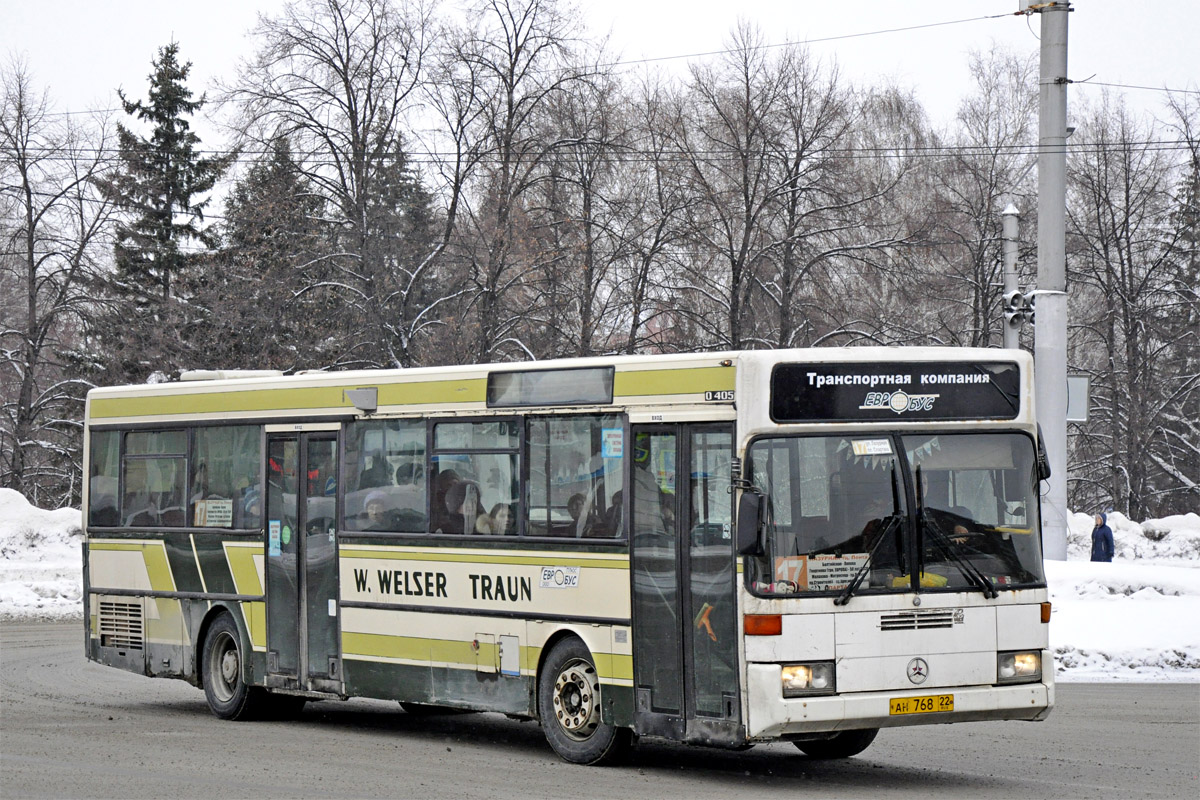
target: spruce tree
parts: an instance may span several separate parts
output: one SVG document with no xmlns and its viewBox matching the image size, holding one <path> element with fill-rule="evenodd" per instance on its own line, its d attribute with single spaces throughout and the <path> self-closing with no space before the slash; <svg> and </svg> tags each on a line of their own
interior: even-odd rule
<svg viewBox="0 0 1200 800">
<path fill-rule="evenodd" d="M 186 295 L 199 320 L 193 330 L 190 360 L 196 367 L 302 369 L 326 364 L 324 350 L 340 319 L 327 285 L 334 277 L 329 256 L 333 248 L 322 212 L 325 204 L 299 171 L 286 138 L 280 137 L 270 142 L 270 152 L 235 182 L 226 201 L 221 248 L 183 275 L 176 289 Z"/>
<path fill-rule="evenodd" d="M 208 248 L 214 245 L 211 235 L 201 227 L 207 194 L 227 168 L 233 157 L 205 158 L 197 150 L 200 140 L 187 121 L 206 103 L 203 96 L 194 101 L 186 83 L 192 64 L 179 61 L 179 45 L 175 41 L 160 49 L 152 65 L 148 101 L 131 101 L 119 91 L 125 112 L 151 127 L 150 138 L 142 138 L 118 123 L 120 167 L 113 178 L 98 182 L 102 191 L 131 218 L 118 226 L 115 259 L 122 294 L 135 295 L 143 302 L 154 299 L 169 300 L 173 278 L 189 266 L 190 258 L 184 246 L 197 241 Z"/>
</svg>

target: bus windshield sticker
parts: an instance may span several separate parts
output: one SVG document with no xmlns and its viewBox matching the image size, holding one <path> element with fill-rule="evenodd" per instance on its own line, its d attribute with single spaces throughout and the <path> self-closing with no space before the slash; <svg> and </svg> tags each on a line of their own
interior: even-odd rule
<svg viewBox="0 0 1200 800">
<path fill-rule="evenodd" d="M 578 588 L 580 567 L 576 566 L 554 566 L 552 567 L 542 567 L 539 588 L 560 589 Z"/>
<path fill-rule="evenodd" d="M 868 440 L 856 440 L 852 441 L 853 452 L 857 456 L 884 455 L 892 455 L 890 439 L 870 439 Z"/>
<path fill-rule="evenodd" d="M 602 458 L 623 458 L 623 430 L 620 428 L 603 428 L 601 441 L 602 449 Z"/>
<path fill-rule="evenodd" d="M 269 520 L 269 547 L 268 556 L 281 556 L 281 520 Z"/>
<path fill-rule="evenodd" d="M 788 556 L 775 558 L 775 579 L 776 583 L 787 582 L 798 588 L 806 587 L 808 582 L 807 571 L 807 556 Z"/>
</svg>

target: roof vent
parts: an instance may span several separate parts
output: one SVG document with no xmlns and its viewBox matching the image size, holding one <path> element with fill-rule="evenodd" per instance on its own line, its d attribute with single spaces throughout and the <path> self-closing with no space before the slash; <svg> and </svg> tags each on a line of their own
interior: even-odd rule
<svg viewBox="0 0 1200 800">
<path fill-rule="evenodd" d="M 276 377 L 284 376 L 282 370 L 266 370 L 233 369 L 229 370 L 188 370 L 181 372 L 180 381 L 207 381 L 241 379 Z"/>
</svg>

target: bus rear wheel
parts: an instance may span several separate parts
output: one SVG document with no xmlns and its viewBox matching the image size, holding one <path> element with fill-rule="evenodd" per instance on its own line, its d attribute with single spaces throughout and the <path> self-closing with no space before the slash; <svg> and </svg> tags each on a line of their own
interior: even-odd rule
<svg viewBox="0 0 1200 800">
<path fill-rule="evenodd" d="M 874 741 L 880 729 L 864 729 L 858 730 L 844 731 L 826 739 L 799 741 L 794 742 L 795 746 L 811 758 L 818 759 L 838 759 L 852 757 L 864 751 Z"/>
<path fill-rule="evenodd" d="M 539 677 L 539 711 L 545 736 L 555 753 L 568 762 L 589 765 L 613 762 L 628 749 L 631 733 L 628 729 L 617 727 L 602 720 L 599 679 L 590 653 L 581 640 L 572 637 L 556 644 L 545 661 Z"/>
<path fill-rule="evenodd" d="M 232 618 L 227 614 L 222 614 L 210 626 L 205 637 L 202 653 L 201 676 L 207 702 L 213 714 L 221 719 L 240 720 L 254 718 L 262 711 L 266 700 L 264 688 L 247 686 L 243 677 L 243 661 L 244 655 L 239 632 Z"/>
</svg>

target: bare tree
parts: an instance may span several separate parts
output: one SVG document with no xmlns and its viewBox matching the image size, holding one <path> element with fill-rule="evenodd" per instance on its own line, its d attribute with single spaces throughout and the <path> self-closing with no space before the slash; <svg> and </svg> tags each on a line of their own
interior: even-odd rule
<svg viewBox="0 0 1200 800">
<path fill-rule="evenodd" d="M 1078 308 L 1085 309 L 1074 329 L 1074 362 L 1093 374 L 1091 421 L 1075 436 L 1075 502 L 1090 506 L 1108 503 L 1134 518 L 1143 518 L 1167 488 L 1152 465 L 1163 459 L 1162 439 L 1155 435 L 1172 413 L 1178 413 L 1168 368 L 1174 338 L 1161 328 L 1177 269 L 1173 256 L 1179 229 L 1168 223 L 1176 207 L 1172 197 L 1178 174 L 1171 152 L 1154 145 L 1159 130 L 1134 119 L 1125 105 L 1107 96 L 1083 115 L 1076 135 L 1082 139 L 1069 161 L 1069 262 Z"/>
<path fill-rule="evenodd" d="M 17 61 L 0 73 L 3 94 L 0 103 L 0 297 L 5 298 L 0 323 L 0 403 L 0 484 L 25 494 L 35 503 L 66 503 L 78 496 L 80 467 L 78 435 L 82 396 L 87 387 L 67 368 L 70 352 L 78 346 L 81 324 L 90 304 L 86 286 L 103 268 L 105 251 L 111 247 L 108 225 L 111 207 L 96 191 L 92 181 L 106 170 L 107 129 L 101 121 L 93 125 L 51 112 L 46 94 L 35 92 L 27 66 Z"/>
<path fill-rule="evenodd" d="M 255 59 L 242 65 L 236 85 L 227 88 L 225 99 L 238 105 L 243 134 L 264 146 L 281 135 L 291 142 L 303 179 L 326 200 L 331 216 L 324 221 L 336 232 L 341 246 L 329 255 L 330 268 L 322 279 L 297 288 L 301 292 L 335 291 L 345 303 L 348 331 L 336 362 L 343 364 L 406 366 L 414 362 L 416 342 L 440 321 L 435 310 L 452 295 L 434 278 L 447 234 L 438 237 L 428 213 L 430 199 L 405 151 L 408 117 L 420 94 L 432 30 L 431 8 L 416 2 L 398 6 L 389 0 L 306 0 L 286 6 L 278 18 L 262 18 L 254 34 L 261 46 Z"/>
<path fill-rule="evenodd" d="M 467 26 L 458 39 L 458 56 L 472 80 L 471 138 L 480 161 L 470 185 L 470 202 L 460 207 L 459 256 L 466 265 L 472 287 L 472 299 L 463 312 L 471 318 L 476 337 L 473 359 L 484 362 L 513 355 L 528 356 L 534 354 L 520 336 L 525 315 L 536 301 L 537 289 L 530 284 L 544 257 L 538 250 L 529 213 L 534 188 L 546 177 L 545 161 L 554 154 L 557 142 L 548 140 L 543 120 L 552 99 L 584 76 L 574 63 L 571 51 L 580 23 L 555 0 L 483 0 L 469 9 Z"/>
<path fill-rule="evenodd" d="M 629 148 L 629 133 L 620 110 L 626 101 L 614 76 L 595 73 L 588 80 L 572 82 L 549 100 L 546 117 L 547 140 L 555 142 L 555 156 L 546 160 L 546 179 L 540 186 L 541 207 L 533 209 L 546 220 L 539 228 L 539 236 L 549 253 L 539 277 L 542 323 L 549 338 L 545 353 L 566 356 L 585 356 L 609 349 L 620 300 L 613 285 L 618 264 L 627 256 L 627 217 L 630 205 L 627 180 L 629 165 L 622 163 L 622 153 Z"/>
<path fill-rule="evenodd" d="M 1034 154 L 1030 146 L 1035 140 L 1037 66 L 1032 56 L 1022 57 L 994 45 L 988 52 L 972 51 L 968 63 L 975 89 L 960 102 L 953 135 L 946 138 L 948 152 L 934 174 L 937 219 L 934 235 L 941 244 L 930 252 L 935 257 L 924 271 L 928 296 L 941 310 L 938 316 L 939 337 L 952 345 L 990 347 L 998 337 L 1002 323 L 1002 242 L 1000 212 L 1007 203 L 1029 194 L 1028 175 Z"/>
<path fill-rule="evenodd" d="M 695 258 L 679 286 L 683 308 L 711 346 L 743 348 L 753 337 L 747 313 L 756 284 L 755 275 L 767 246 L 765 227 L 776 187 L 769 150 L 772 134 L 771 117 L 778 112 L 782 89 L 780 69 L 768 57 L 760 31 L 742 22 L 731 35 L 731 47 L 716 65 L 693 65 L 685 115 L 677 130 L 677 148 L 685 164 L 694 202 L 689 207 L 691 234 L 697 245 Z"/>
</svg>

